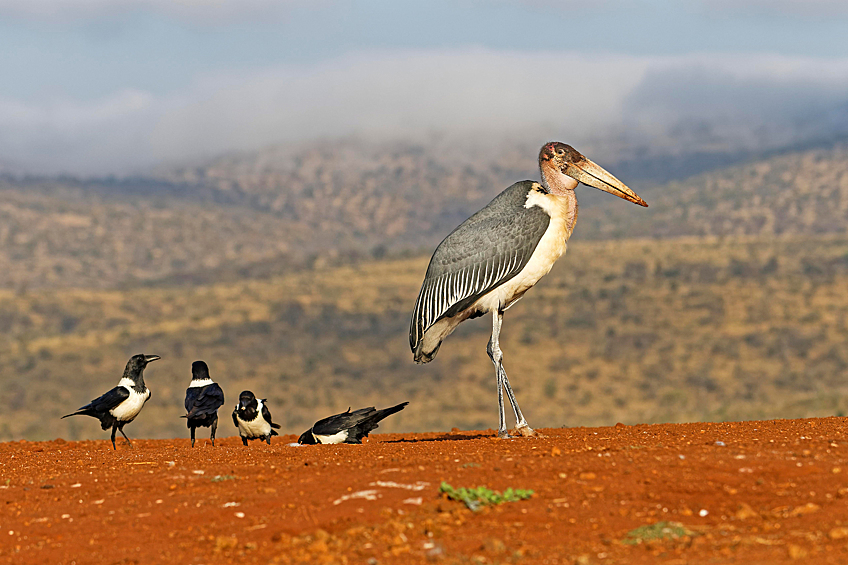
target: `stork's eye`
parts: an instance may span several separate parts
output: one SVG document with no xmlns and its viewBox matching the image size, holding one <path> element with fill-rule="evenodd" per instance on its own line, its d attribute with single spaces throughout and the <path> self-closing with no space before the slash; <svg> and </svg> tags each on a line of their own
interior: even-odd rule
<svg viewBox="0 0 848 565">
<path fill-rule="evenodd" d="M 556 151 L 557 155 L 561 156 L 564 155 L 564 150 L 562 148 L 558 148 Z"/>
</svg>

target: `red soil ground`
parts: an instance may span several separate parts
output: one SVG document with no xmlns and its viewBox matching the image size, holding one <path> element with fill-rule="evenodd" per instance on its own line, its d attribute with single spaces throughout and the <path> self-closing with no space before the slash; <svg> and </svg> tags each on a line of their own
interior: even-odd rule
<svg viewBox="0 0 848 565">
<path fill-rule="evenodd" d="M 245 449 L 237 438 L 223 438 L 215 449 L 205 440 L 192 450 L 187 439 L 135 441 L 135 450 L 122 445 L 114 453 L 108 441 L 0 443 L 0 563 L 45 563 L 357 563 L 380 564 L 453 563 L 769 563 L 848 563 L 848 443 L 842 418 L 806 420 L 625 426 L 544 430 L 545 438 L 497 440 L 491 431 L 372 436 L 364 446 L 289 446 L 295 436 L 276 437 L 272 446 L 256 443 Z M 531 499 L 473 511 L 438 494 L 442 480 L 456 487 L 485 485 L 499 492 L 509 487 L 535 490 Z M 661 521 L 679 522 L 689 531 L 675 538 L 628 543 L 628 531 Z"/>
</svg>

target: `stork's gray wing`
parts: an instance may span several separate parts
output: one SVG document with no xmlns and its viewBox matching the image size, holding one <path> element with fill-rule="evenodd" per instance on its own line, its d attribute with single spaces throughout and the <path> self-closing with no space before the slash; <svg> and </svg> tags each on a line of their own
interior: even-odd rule
<svg viewBox="0 0 848 565">
<path fill-rule="evenodd" d="M 410 345 L 414 353 L 427 330 L 440 319 L 453 316 L 472 305 L 488 292 L 516 276 L 528 262 L 549 225 L 550 218 L 546 212 L 537 206 L 525 207 L 528 193 L 533 190 L 531 181 L 523 181 L 513 185 L 499 195 L 489 204 L 460 225 L 439 244 L 432 257 L 413 312 L 410 327 Z"/>
</svg>

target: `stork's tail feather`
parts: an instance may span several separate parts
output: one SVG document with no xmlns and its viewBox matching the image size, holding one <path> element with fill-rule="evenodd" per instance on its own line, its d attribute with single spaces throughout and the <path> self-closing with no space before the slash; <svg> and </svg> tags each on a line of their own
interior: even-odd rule
<svg viewBox="0 0 848 565">
<path fill-rule="evenodd" d="M 280 425 L 275 423 L 272 423 L 270 424 L 273 429 L 280 429 L 281 427 Z"/>
<path fill-rule="evenodd" d="M 434 359 L 441 345 L 440 341 L 433 350 L 428 352 L 423 351 L 423 339 L 416 346 L 413 350 L 414 360 L 417 364 L 424 364 L 428 363 Z"/>
</svg>

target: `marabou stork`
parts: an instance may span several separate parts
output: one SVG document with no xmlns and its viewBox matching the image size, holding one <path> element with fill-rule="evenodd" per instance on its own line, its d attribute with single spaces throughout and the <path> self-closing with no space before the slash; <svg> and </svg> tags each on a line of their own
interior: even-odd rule
<svg viewBox="0 0 848 565">
<path fill-rule="evenodd" d="M 411 318 L 409 339 L 416 363 L 427 363 L 435 357 L 442 342 L 464 320 L 492 313 L 492 334 L 486 350 L 496 369 L 499 409 L 499 437 L 510 437 L 506 428 L 503 395 L 504 388 L 515 413 L 516 425 L 514 432 L 524 436 L 534 435 L 519 407 L 502 364 L 502 353 L 498 341 L 504 312 L 550 271 L 555 261 L 564 253 L 577 219 L 578 207 L 574 190 L 580 182 L 645 207 L 647 203 L 615 177 L 568 145 L 552 141 L 543 146 L 539 155 L 541 182 L 523 181 L 515 183 L 451 232 L 437 247 L 431 259 Z"/>
</svg>

